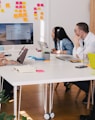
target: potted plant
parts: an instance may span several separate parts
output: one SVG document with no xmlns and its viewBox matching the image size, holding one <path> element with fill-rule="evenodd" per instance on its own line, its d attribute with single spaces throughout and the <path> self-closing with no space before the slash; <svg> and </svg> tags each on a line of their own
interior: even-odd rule
<svg viewBox="0 0 95 120">
<path fill-rule="evenodd" d="M 0 90 L 0 111 L 1 109 L 1 104 L 4 103 L 8 102 L 9 98 L 9 97 L 4 95 L 5 91 L 6 90 L 2 90 L 1 92 Z M 13 115 L 9 115 L 5 112 L 1 112 L 3 113 L 0 113 L 0 120 L 12 120 L 16 117 Z M 23 116 L 22 115 L 22 120 L 27 120 L 27 118 Z"/>
</svg>

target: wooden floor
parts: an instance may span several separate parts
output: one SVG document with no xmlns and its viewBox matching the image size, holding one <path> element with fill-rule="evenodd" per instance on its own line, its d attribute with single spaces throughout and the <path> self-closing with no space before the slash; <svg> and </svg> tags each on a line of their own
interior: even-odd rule
<svg viewBox="0 0 95 120">
<path fill-rule="evenodd" d="M 90 111 L 86 109 L 86 105 L 83 105 L 82 102 L 81 102 L 85 95 L 84 91 L 83 93 L 82 91 L 77 101 L 76 103 L 75 101 L 75 97 L 77 93 L 78 89 L 77 87 L 73 85 L 70 91 L 66 93 L 65 92 L 65 88 L 63 84 L 64 83 L 60 83 L 57 89 L 57 91 L 55 91 L 54 96 L 54 106 L 53 110 L 55 114 L 55 118 L 52 120 L 79 120 L 79 115 L 82 114 L 88 114 L 89 112 Z M 33 85 L 31 86 L 23 86 L 22 91 L 22 98 L 21 111 L 25 111 L 31 118 L 31 120 L 44 120 L 43 115 L 44 115 L 43 98 L 44 97 L 43 94 L 43 85 Z M 13 102 L 11 103 L 3 104 L 2 106 L 2 110 L 1 112 L 3 112 L 3 111 L 9 113 L 7 114 L 12 114 L 13 112 Z"/>
</svg>

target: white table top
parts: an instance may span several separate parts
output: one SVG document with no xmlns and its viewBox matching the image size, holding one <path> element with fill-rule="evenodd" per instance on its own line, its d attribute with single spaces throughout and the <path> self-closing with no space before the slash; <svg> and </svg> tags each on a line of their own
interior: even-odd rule
<svg viewBox="0 0 95 120">
<path fill-rule="evenodd" d="M 95 79 L 95 75 L 90 74 L 92 73 L 92 69 L 90 68 L 85 68 L 81 69 L 75 68 L 76 65 L 83 64 L 81 63 L 72 63 L 67 61 L 63 61 L 55 58 L 55 56 L 52 56 L 50 61 L 49 62 L 39 61 L 38 61 L 32 64 L 38 69 L 44 70 L 46 72 L 42 72 L 26 73 L 21 73 L 15 70 L 14 71 L 14 67 L 13 65 L 11 66 L 4 66 L 0 67 L 0 75 L 4 78 L 10 83 L 14 86 L 24 85 L 39 84 L 51 83 L 64 82 L 82 81 L 85 80 L 93 80 Z"/>
</svg>

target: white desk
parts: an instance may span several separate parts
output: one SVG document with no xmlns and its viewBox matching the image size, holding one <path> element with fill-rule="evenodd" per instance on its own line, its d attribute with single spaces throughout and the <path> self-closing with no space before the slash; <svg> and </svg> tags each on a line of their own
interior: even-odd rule
<svg viewBox="0 0 95 120">
<path fill-rule="evenodd" d="M 80 69 L 75 68 L 75 66 L 83 63 L 71 63 L 66 61 L 62 61 L 57 59 L 53 56 L 52 55 L 50 62 L 46 62 L 40 61 L 35 63 L 37 69 L 42 69 L 46 71 L 41 73 L 34 72 L 36 73 L 21 73 L 13 69 L 13 66 L 6 66 L 0 67 L 0 75 L 5 79 L 12 85 L 14 86 L 14 110 L 15 120 L 17 120 L 17 86 L 29 85 L 38 84 L 46 84 L 46 86 L 45 90 L 47 91 L 47 84 L 50 84 L 50 111 L 49 111 L 51 114 L 52 110 L 53 96 L 51 95 L 52 87 L 52 83 L 65 82 L 81 81 L 86 80 L 93 80 L 95 79 L 95 75 L 93 75 L 91 74 L 92 70 L 90 68 L 86 68 Z M 46 108 L 47 106 L 47 98 L 45 98 L 45 106 Z M 45 107 L 45 114 L 47 112 Z M 47 97 L 47 94 L 46 95 Z M 45 117 L 46 119 L 46 116 Z M 48 116 L 47 117 L 48 119 Z"/>
</svg>

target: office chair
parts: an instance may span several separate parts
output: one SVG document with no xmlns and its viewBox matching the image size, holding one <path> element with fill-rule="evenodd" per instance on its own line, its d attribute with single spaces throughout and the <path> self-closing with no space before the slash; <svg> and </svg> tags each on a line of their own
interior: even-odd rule
<svg viewBox="0 0 95 120">
<path fill-rule="evenodd" d="M 87 109 L 91 108 L 90 107 L 90 103 L 93 105 L 94 105 L 94 91 L 95 85 L 95 81 L 91 80 L 90 83 L 88 95 L 87 105 Z M 79 89 L 76 96 L 75 100 L 76 102 L 82 90 L 80 89 Z M 90 101 L 90 100 L 91 100 L 92 101 Z"/>
</svg>

